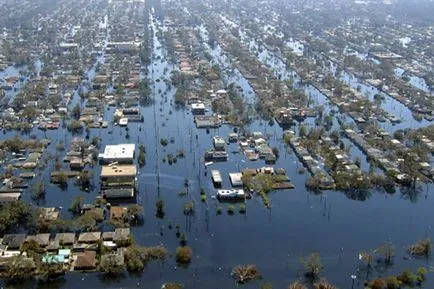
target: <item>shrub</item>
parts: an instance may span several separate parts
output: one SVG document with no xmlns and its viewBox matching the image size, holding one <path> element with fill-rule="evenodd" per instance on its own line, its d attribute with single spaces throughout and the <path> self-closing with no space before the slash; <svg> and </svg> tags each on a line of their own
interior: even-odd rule
<svg viewBox="0 0 434 289">
<path fill-rule="evenodd" d="M 410 246 L 409 250 L 412 255 L 421 256 L 429 256 L 431 252 L 432 244 L 432 243 L 430 239 L 424 239 Z"/>
<path fill-rule="evenodd" d="M 397 279 L 402 283 L 402 285 L 410 287 L 414 286 L 414 284 L 416 281 L 417 276 L 416 276 L 412 273 L 410 269 L 407 269 L 398 276 L 397 275 Z"/>
<path fill-rule="evenodd" d="M 255 265 L 239 265 L 233 269 L 231 274 L 236 281 L 241 284 L 248 282 L 252 280 L 259 279 L 261 278 L 261 274 Z"/>
<path fill-rule="evenodd" d="M 233 215 L 235 211 L 235 206 L 231 204 L 229 206 L 228 204 L 227 211 L 229 215 Z"/>
<path fill-rule="evenodd" d="M 125 254 L 125 263 L 128 271 L 133 272 L 138 272 L 143 271 L 146 265 L 150 261 L 162 261 L 167 258 L 168 252 L 166 248 L 162 246 L 145 247 L 141 247 L 136 245 L 132 245 L 126 249 Z"/>
<path fill-rule="evenodd" d="M 38 182 L 38 183 L 34 185 L 33 190 L 32 199 L 37 200 L 44 197 L 45 195 L 45 187 L 43 182 Z"/>
<path fill-rule="evenodd" d="M 179 283 L 166 283 L 164 284 L 163 284 L 162 288 L 165 289 L 183 289 L 184 287 L 185 286 Z"/>
<path fill-rule="evenodd" d="M 338 288 L 328 282 L 327 280 L 321 280 L 320 282 L 316 283 L 315 282 L 314 288 L 317 289 L 336 289 Z"/>
<path fill-rule="evenodd" d="M 386 282 L 382 279 L 380 278 L 375 279 L 370 285 L 370 288 L 373 289 L 382 289 L 386 286 Z"/>
<path fill-rule="evenodd" d="M 187 246 L 183 246 L 185 247 L 178 247 L 176 251 L 176 259 L 178 263 L 183 264 L 188 264 L 191 262 L 192 256 L 192 251 L 191 247 Z"/>
<path fill-rule="evenodd" d="M 166 139 L 160 139 L 160 144 L 163 146 L 167 146 L 168 144 L 168 140 Z"/>
<path fill-rule="evenodd" d="M 313 253 L 307 257 L 301 258 L 301 262 L 305 265 L 306 269 L 307 269 L 306 276 L 313 278 L 314 278 L 318 277 L 320 273 L 323 268 L 323 266 L 321 262 L 321 258 L 319 254 L 317 253 Z"/>
<path fill-rule="evenodd" d="M 396 289 L 400 288 L 401 284 L 399 280 L 394 276 L 389 276 L 391 277 L 387 277 L 385 281 L 386 281 L 386 288 L 389 289 Z"/>
<path fill-rule="evenodd" d="M 207 196 L 205 195 L 201 195 L 201 200 L 202 202 L 206 202 L 207 198 Z"/>
<path fill-rule="evenodd" d="M 306 289 L 308 288 L 304 285 L 298 282 L 297 282 L 290 284 L 288 288 L 289 289 Z"/>
<path fill-rule="evenodd" d="M 239 212 L 242 214 L 245 214 L 246 212 L 246 205 L 245 204 L 241 204 L 239 208 Z"/>
</svg>

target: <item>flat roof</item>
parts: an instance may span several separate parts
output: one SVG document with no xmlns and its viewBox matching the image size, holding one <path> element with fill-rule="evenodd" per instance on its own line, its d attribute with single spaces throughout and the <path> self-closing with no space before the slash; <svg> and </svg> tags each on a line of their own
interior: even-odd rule
<svg viewBox="0 0 434 289">
<path fill-rule="evenodd" d="M 116 145 L 106 145 L 103 156 L 104 159 L 133 159 L 134 157 L 135 148 L 135 144 L 120 144 Z"/>
<path fill-rule="evenodd" d="M 103 166 L 102 169 L 101 173 L 101 177 L 105 177 L 118 176 L 120 177 L 125 176 L 135 176 L 137 172 L 136 166 L 134 165 L 110 165 L 108 166 Z"/>
<path fill-rule="evenodd" d="M 205 109 L 205 105 L 202 103 L 192 103 L 191 105 L 192 109 Z"/>
<path fill-rule="evenodd" d="M 242 173 L 229 173 L 229 177 L 231 182 L 233 186 L 242 186 L 243 184 L 242 177 Z"/>
</svg>

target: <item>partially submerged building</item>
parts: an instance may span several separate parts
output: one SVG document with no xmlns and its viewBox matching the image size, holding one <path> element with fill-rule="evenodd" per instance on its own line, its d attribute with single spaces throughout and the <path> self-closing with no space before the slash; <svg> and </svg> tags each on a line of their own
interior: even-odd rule
<svg viewBox="0 0 434 289">
<path fill-rule="evenodd" d="M 112 162 L 123 163 L 133 163 L 135 155 L 135 144 L 119 144 L 117 145 L 107 145 L 104 150 L 104 154 L 100 154 L 100 158 L 105 164 L 114 163 Z"/>
<path fill-rule="evenodd" d="M 114 165 L 103 166 L 101 174 L 102 185 L 101 186 L 103 190 L 103 196 L 108 199 L 114 199 L 133 198 L 135 194 L 136 180 L 137 169 L 135 165 L 124 165 L 112 164 Z"/>
</svg>

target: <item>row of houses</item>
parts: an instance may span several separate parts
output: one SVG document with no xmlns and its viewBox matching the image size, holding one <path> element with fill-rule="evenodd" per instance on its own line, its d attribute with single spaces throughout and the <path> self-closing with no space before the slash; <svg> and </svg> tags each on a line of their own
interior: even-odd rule
<svg viewBox="0 0 434 289">
<path fill-rule="evenodd" d="M 113 231 L 103 232 L 85 232 L 77 234 L 75 233 L 58 233 L 54 235 L 47 233 L 33 235 L 19 234 L 5 234 L 0 240 L 0 256 L 9 256 L 19 254 L 21 249 L 25 243 L 31 241 L 35 242 L 44 250 L 48 252 L 58 251 L 60 249 L 70 248 L 74 252 L 78 252 L 86 250 L 95 250 L 99 248 L 97 246 L 100 241 L 105 246 L 114 248 L 123 246 L 130 241 L 130 228 L 118 228 Z"/>
<path fill-rule="evenodd" d="M 122 265 L 124 261 L 124 247 L 131 243 L 130 228 L 119 228 L 114 231 L 108 232 L 89 232 L 77 234 L 73 233 L 58 233 L 53 236 L 50 234 L 27 235 L 23 234 L 8 234 L 3 236 L 0 240 L 0 270 L 7 270 L 18 257 L 26 259 L 35 269 L 36 265 L 35 260 L 36 256 L 29 256 L 21 250 L 26 244 L 31 242 L 36 243 L 39 247 L 38 253 L 42 264 L 52 265 L 56 264 L 61 265 L 64 270 L 96 270 L 99 257 L 97 253 L 103 245 L 108 253 L 101 256 L 101 263 L 106 258 L 114 258 L 118 265 Z"/>
<path fill-rule="evenodd" d="M 288 135 L 287 139 L 290 145 L 299 159 L 311 174 L 311 175 L 319 177 L 321 183 L 320 186 L 323 189 L 333 189 L 335 186 L 334 180 L 326 170 L 321 166 L 319 161 L 314 158 L 309 152 L 301 143 L 300 138 L 294 135 Z"/>
</svg>

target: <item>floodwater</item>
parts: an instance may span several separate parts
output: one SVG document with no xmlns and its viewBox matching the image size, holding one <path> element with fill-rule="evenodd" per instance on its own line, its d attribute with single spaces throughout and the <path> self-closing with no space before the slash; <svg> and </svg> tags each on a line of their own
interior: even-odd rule
<svg viewBox="0 0 434 289">
<path fill-rule="evenodd" d="M 233 129 L 227 125 L 210 131 L 195 129 L 192 115 L 187 110 L 177 109 L 171 100 L 176 92 L 175 88 L 167 86 L 163 79 L 168 79 L 171 71 L 178 68 L 165 59 L 166 52 L 155 33 L 162 24 L 153 21 L 153 58 L 149 68 L 153 91 L 154 104 L 140 109 L 144 118 L 144 123 L 129 123 L 129 140 L 125 128 L 110 125 L 107 130 L 91 129 L 90 139 L 95 136 L 102 137 L 102 145 L 130 142 L 146 145 L 146 165 L 138 171 L 139 193 L 136 201 L 145 208 L 145 225 L 132 229 L 136 240 L 140 245 L 156 245 L 161 243 L 174 253 L 179 243 L 174 230 L 169 229 L 169 222 L 181 225 L 181 232 L 187 232 L 188 244 L 193 248 L 194 258 L 189 268 L 178 267 L 173 257 L 162 263 L 150 263 L 142 275 L 127 275 L 114 279 L 107 279 L 98 273 L 68 273 L 64 278 L 42 285 L 32 281 L 14 285 L 3 283 L 6 288 L 158 288 L 165 282 L 182 282 L 188 288 L 235 288 L 236 284 L 230 275 L 231 269 L 238 264 L 256 264 L 263 275 L 263 280 L 244 285 L 243 288 L 258 288 L 260 283 L 270 280 L 275 288 L 283 288 L 303 275 L 303 268 L 299 261 L 300 257 L 315 252 L 321 253 L 324 267 L 323 275 L 340 288 L 351 288 L 351 273 L 358 276 L 354 288 L 362 288 L 367 273 L 359 270 L 358 253 L 363 250 L 374 249 L 385 241 L 392 241 L 396 247 L 395 264 L 386 270 L 375 266 L 369 277 L 399 273 L 404 269 L 432 265 L 432 258 L 404 259 L 408 245 L 422 238 L 429 237 L 434 238 L 432 227 L 434 199 L 432 185 L 423 186 L 417 193 L 400 190 L 391 195 L 376 191 L 350 194 L 334 191 L 328 191 L 318 194 L 307 191 L 304 185 L 308 174 L 298 174 L 298 169 L 302 167 L 294 153 L 281 142 L 283 130 L 276 125 L 270 127 L 267 122 L 255 121 L 249 130 L 262 132 L 269 137 L 270 144 L 279 148 L 281 153 L 275 167 L 284 167 L 297 188 L 270 193 L 272 208 L 267 210 L 257 195 L 246 202 L 248 212 L 244 215 L 237 212 L 231 216 L 226 213 L 227 204 L 220 204 L 210 196 L 216 194 L 211 182 L 210 169 L 221 170 L 224 181 L 223 187 L 230 187 L 228 174 L 248 167 L 252 168 L 264 166 L 263 161 L 249 162 L 238 150 L 237 144 L 228 144 L 229 158 L 228 162 L 217 163 L 205 169 L 202 158 L 205 151 L 212 146 L 212 136 L 219 135 L 226 137 Z M 63 206 L 63 214 L 68 215 L 67 208 L 76 196 L 83 195 L 87 202 L 92 202 L 98 194 L 97 189 L 83 194 L 72 182 L 64 191 L 45 180 L 47 191 L 44 206 Z M 62 158 L 66 152 L 56 152 L 56 143 L 63 140 L 67 149 L 72 136 L 63 129 L 41 132 L 36 130 L 30 133 L 53 140 L 48 150 Z M 171 165 L 161 160 L 171 153 L 175 153 L 184 149 L 186 157 Z M 165 203 L 165 219 L 158 219 L 155 215 L 155 203 L 160 197 Z M 195 215 L 188 217 L 183 215 L 183 204 L 188 201 L 195 201 Z M 30 186 L 36 181 L 49 179 L 49 171 L 53 170 L 50 163 L 48 169 L 31 182 Z M 205 187 L 208 197 L 206 204 L 201 202 L 199 191 L 201 187 Z M 181 198 L 178 193 L 187 189 L 183 186 L 186 178 L 189 184 L 188 195 Z M 94 182 L 98 188 L 99 165 L 94 165 Z M 430 273 L 424 288 L 433 288 L 434 277 Z M 161 147 L 159 138 L 174 139 L 167 147 Z M 104 119 L 112 120 L 113 108 L 107 108 Z M 215 214 L 218 205 L 223 207 L 222 215 Z M 365 157 L 361 152 L 354 149 L 354 156 Z M 7 132 L 2 138 L 13 136 L 15 132 Z M 23 198 L 30 202 L 30 191 Z M 80 101 L 76 95 L 74 101 Z"/>
</svg>

